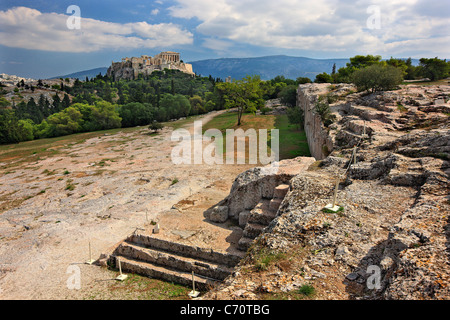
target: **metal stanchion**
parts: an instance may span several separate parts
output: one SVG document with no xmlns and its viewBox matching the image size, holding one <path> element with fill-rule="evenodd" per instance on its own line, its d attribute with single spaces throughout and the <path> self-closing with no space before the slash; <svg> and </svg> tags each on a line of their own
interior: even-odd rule
<svg viewBox="0 0 450 320">
<path fill-rule="evenodd" d="M 91 246 L 91 242 L 89 242 L 89 260 L 85 263 L 91 265 L 96 261 L 92 259 Z"/>
<path fill-rule="evenodd" d="M 193 290 L 188 294 L 191 298 L 195 298 L 199 296 L 200 292 L 195 290 L 195 286 L 194 271 L 192 271 L 192 278 Z"/>
<path fill-rule="evenodd" d="M 121 262 L 119 257 L 117 257 L 117 259 L 119 267 L 119 273 L 120 273 L 118 277 L 117 276 L 116 280 L 123 281 L 126 279 L 127 279 L 128 276 L 122 273 Z"/>
</svg>

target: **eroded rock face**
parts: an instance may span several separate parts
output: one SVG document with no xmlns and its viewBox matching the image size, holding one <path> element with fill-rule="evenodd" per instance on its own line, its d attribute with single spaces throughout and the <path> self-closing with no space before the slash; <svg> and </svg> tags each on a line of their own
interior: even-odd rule
<svg viewBox="0 0 450 320">
<path fill-rule="evenodd" d="M 231 219 L 239 220 L 239 214 L 243 211 L 253 209 L 257 204 L 261 198 L 272 199 L 275 188 L 279 185 L 288 183 L 294 176 L 308 168 L 315 160 L 313 157 L 300 157 L 290 160 L 281 160 L 277 165 L 262 167 L 256 167 L 248 170 L 237 176 L 232 186 L 229 195 L 217 206 L 227 206 L 229 210 L 228 214 Z M 206 219 L 211 219 L 213 208 L 203 212 Z"/>
<path fill-rule="evenodd" d="M 399 90 L 368 95 L 352 94 L 335 103 L 336 121 L 328 130 L 328 139 L 334 143 L 331 154 L 322 161 L 289 179 L 290 189 L 279 208 L 277 216 L 256 240 L 255 244 L 230 278 L 207 297 L 222 299 L 231 297 L 229 288 L 245 288 L 249 295 L 257 299 L 261 293 L 288 293 L 304 284 L 311 284 L 317 289 L 316 298 L 321 299 L 450 299 L 450 221 L 448 215 L 450 211 L 450 125 L 448 114 L 442 113 L 440 106 L 448 106 L 450 86 L 405 86 Z M 267 251 L 287 254 L 288 262 L 279 261 L 268 267 L 267 271 L 257 271 L 254 266 L 260 254 Z M 337 179 L 339 180 L 336 204 L 343 209 L 333 214 L 323 210 L 326 205 L 332 203 Z M 251 171 L 237 179 L 235 190 L 254 192 L 251 188 L 243 188 L 245 180 L 258 172 Z M 312 85 L 303 96 L 324 92 L 324 86 L 316 88 Z M 235 200 L 240 203 L 249 196 L 242 193 Z M 357 145 L 356 162 L 351 158 L 355 144 Z M 421 106 L 432 108 L 426 114 Z M 364 121 L 367 137 L 363 140 Z M 253 267 L 254 273 L 244 272 Z M 439 105 L 435 103 L 439 96 Z"/>
</svg>

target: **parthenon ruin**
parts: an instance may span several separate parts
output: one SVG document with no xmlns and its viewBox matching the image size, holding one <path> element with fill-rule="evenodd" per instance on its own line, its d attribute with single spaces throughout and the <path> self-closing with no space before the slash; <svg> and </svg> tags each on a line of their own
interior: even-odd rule
<svg viewBox="0 0 450 320">
<path fill-rule="evenodd" d="M 149 75 L 154 71 L 161 71 L 165 69 L 175 69 L 190 74 L 194 75 L 191 64 L 186 64 L 180 60 L 180 53 L 169 51 L 158 53 L 154 57 L 143 55 L 140 57 L 122 58 L 122 62 L 112 62 L 112 64 L 107 71 L 107 75 L 112 77 L 116 80 L 123 79 L 136 79 L 140 74 L 145 75 Z"/>
</svg>

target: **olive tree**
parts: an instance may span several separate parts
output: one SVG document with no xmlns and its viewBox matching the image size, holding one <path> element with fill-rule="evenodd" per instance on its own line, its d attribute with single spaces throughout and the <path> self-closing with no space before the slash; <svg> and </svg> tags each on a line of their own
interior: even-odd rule
<svg viewBox="0 0 450 320">
<path fill-rule="evenodd" d="M 393 66 L 389 65 L 385 65 L 375 64 L 358 70 L 353 73 L 352 78 L 353 82 L 357 87 L 359 91 L 363 91 L 367 90 L 372 92 L 379 91 L 393 90 L 403 81 L 403 77 L 402 70 Z"/>
</svg>

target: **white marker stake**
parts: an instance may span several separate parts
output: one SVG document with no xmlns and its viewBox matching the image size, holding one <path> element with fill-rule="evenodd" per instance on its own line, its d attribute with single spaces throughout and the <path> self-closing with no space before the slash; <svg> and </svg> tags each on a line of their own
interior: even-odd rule
<svg viewBox="0 0 450 320">
<path fill-rule="evenodd" d="M 337 197 L 337 193 L 339 186 L 340 181 L 340 177 L 339 175 L 336 182 L 335 191 L 334 189 L 333 203 L 325 206 L 325 209 L 332 210 L 330 211 L 337 212 L 340 208 L 340 206 L 337 206 L 336 203 Z"/>
<path fill-rule="evenodd" d="M 192 276 L 193 290 L 188 294 L 191 298 L 195 298 L 199 296 L 200 292 L 195 290 L 195 284 L 194 275 L 194 271 L 192 271 Z"/>
<path fill-rule="evenodd" d="M 122 273 L 120 258 L 117 258 L 118 262 L 120 275 L 116 278 L 116 280 L 123 281 L 127 278 L 127 275 L 123 274 Z"/>
<path fill-rule="evenodd" d="M 364 120 L 364 124 L 362 138 L 365 139 L 369 138 L 369 137 L 366 133 L 366 124 Z"/>
<path fill-rule="evenodd" d="M 85 263 L 91 265 L 96 261 L 91 258 L 92 257 L 91 252 L 91 244 L 89 241 L 89 260 Z"/>
</svg>

